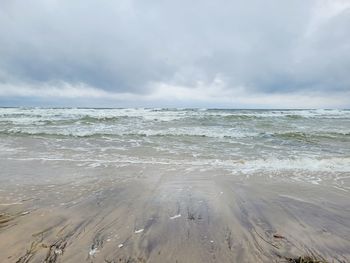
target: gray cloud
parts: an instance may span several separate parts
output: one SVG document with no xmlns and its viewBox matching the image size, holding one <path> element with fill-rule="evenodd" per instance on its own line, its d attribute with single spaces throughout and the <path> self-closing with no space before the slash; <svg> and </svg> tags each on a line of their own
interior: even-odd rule
<svg viewBox="0 0 350 263">
<path fill-rule="evenodd" d="M 222 83 L 225 96 L 248 96 L 252 94 L 291 94 L 333 93 L 346 94 L 350 93 L 350 30 L 350 2 L 345 0 L 283 1 L 273 0 L 227 1 L 156 1 L 122 0 L 118 1 L 68 0 L 29 0 L 25 2 L 17 0 L 5 0 L 0 3 L 0 82 L 1 96 L 5 96 L 9 86 L 29 86 L 31 97 L 35 87 L 46 88 L 63 86 L 59 83 L 68 83 L 73 86 L 84 85 L 100 90 L 106 94 L 129 93 L 140 99 L 156 92 L 163 94 L 165 99 L 171 100 L 175 86 L 196 90 L 200 87 L 209 86 L 219 79 Z M 21 93 L 8 94 L 16 97 Z"/>
</svg>

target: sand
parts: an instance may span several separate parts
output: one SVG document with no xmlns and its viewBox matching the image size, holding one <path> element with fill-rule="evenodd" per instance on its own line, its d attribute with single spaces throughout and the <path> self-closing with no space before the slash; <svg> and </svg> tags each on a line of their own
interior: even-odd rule
<svg viewBox="0 0 350 263">
<path fill-rule="evenodd" d="M 24 263 L 31 262 L 170 262 L 283 262 L 307 255 L 333 262 L 350 262 L 350 192 L 333 187 L 289 180 L 289 174 L 280 175 L 255 173 L 233 175 L 221 170 L 192 170 L 187 167 L 170 167 L 148 164 L 130 164 L 116 168 L 92 167 L 83 171 L 66 163 L 64 167 L 58 162 L 32 161 L 2 162 L 3 174 L 13 174 L 11 181 L 1 176 L 0 207 L 0 262 Z"/>
</svg>

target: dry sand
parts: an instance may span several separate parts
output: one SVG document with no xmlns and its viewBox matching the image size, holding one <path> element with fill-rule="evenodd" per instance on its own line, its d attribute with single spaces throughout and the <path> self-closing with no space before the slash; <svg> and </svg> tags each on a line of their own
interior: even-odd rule
<svg viewBox="0 0 350 263">
<path fill-rule="evenodd" d="M 0 262 L 22 263 L 27 262 L 106 262 L 286 262 L 288 258 L 310 255 L 333 262 L 350 262 L 350 193 L 333 187 L 294 182 L 288 179 L 288 175 L 239 174 L 235 175 L 219 170 L 198 171 L 179 166 L 171 169 L 158 165 L 137 165 L 129 164 L 118 168 L 92 167 L 82 175 L 77 167 L 61 166 L 59 162 L 33 161 L 1 163 L 3 174 L 13 174 L 13 180 L 1 179 L 0 204 Z"/>
</svg>

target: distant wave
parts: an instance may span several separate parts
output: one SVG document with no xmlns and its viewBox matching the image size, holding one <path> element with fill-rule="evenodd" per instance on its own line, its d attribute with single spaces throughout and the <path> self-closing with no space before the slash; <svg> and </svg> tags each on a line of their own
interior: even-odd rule
<svg viewBox="0 0 350 263">
<path fill-rule="evenodd" d="M 223 138 L 238 138 L 250 136 L 251 135 L 246 134 L 228 135 L 224 135 L 212 133 L 203 133 L 169 132 L 151 131 L 129 132 L 71 132 L 62 130 L 60 131 L 42 131 L 38 130 L 34 131 L 34 130 L 29 131 L 21 130 L 1 130 L 0 135 L 26 136 L 41 136 L 46 137 L 44 136 L 53 137 L 57 136 L 60 137 L 82 137 L 80 138 L 87 137 L 85 138 L 92 137 L 103 137 L 108 136 L 112 137 L 121 136 L 144 137 L 190 137 Z"/>
<path fill-rule="evenodd" d="M 65 129 L 48 130 L 32 129 L 29 130 L 16 128 L 18 129 L 14 129 L 0 130 L 0 135 L 17 136 L 30 136 L 53 137 L 75 137 L 79 138 L 100 137 L 119 137 L 123 136 L 138 137 L 178 137 L 216 138 L 227 139 L 252 138 L 274 138 L 282 140 L 290 140 L 310 142 L 324 139 L 335 140 L 350 140 L 350 132 L 321 132 L 317 133 L 313 132 L 308 133 L 302 132 L 279 132 L 271 133 L 237 132 L 224 131 L 222 132 L 207 130 L 187 130 L 175 129 L 171 131 L 166 130 L 162 131 L 153 130 L 127 131 L 95 131 L 87 129 L 82 131 L 72 131 Z"/>
<path fill-rule="evenodd" d="M 37 108 L 33 109 L 11 108 L 0 108 L 0 120 L 4 118 L 24 118 L 61 119 L 75 119 L 92 118 L 95 120 L 107 120 L 120 117 L 138 117 L 147 119 L 151 118 L 162 118 L 171 120 L 174 118 L 198 118 L 211 116 L 219 118 L 219 117 L 232 118 L 276 118 L 288 118 L 292 119 L 305 118 L 350 118 L 350 110 L 230 110 L 208 109 L 49 109 Z"/>
</svg>

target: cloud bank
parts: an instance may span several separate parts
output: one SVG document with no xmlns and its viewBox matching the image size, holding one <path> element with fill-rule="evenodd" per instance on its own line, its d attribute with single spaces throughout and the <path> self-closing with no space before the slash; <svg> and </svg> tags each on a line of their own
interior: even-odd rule
<svg viewBox="0 0 350 263">
<path fill-rule="evenodd" d="M 274 0 L 224 1 L 156 1 L 122 0 L 118 1 L 64 0 L 4 0 L 0 4 L 0 105 L 35 105 L 133 107 L 200 107 L 325 108 L 346 108 L 350 107 L 350 23 L 350 1 L 345 0 L 283 1 Z"/>
</svg>

